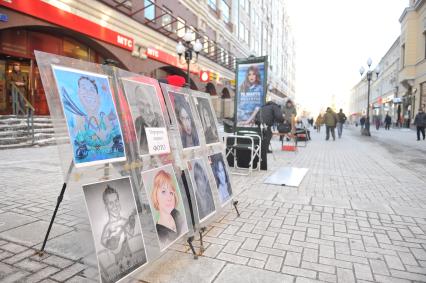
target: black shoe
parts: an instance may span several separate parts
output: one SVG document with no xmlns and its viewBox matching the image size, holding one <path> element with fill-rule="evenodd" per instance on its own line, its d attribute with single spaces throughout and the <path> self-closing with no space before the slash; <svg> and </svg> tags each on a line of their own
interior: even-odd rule
<svg viewBox="0 0 426 283">
<path fill-rule="evenodd" d="M 272 151 L 271 150 L 267 150 L 267 153 L 272 153 Z"/>
</svg>

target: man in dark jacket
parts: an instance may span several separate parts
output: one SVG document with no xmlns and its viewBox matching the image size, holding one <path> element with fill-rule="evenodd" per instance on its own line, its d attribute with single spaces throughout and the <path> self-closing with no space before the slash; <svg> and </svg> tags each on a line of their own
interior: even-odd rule
<svg viewBox="0 0 426 283">
<path fill-rule="evenodd" d="M 329 140 L 330 135 L 330 131 L 334 141 L 335 139 L 335 129 L 337 122 L 337 116 L 335 112 L 329 107 L 328 107 L 325 114 L 324 115 L 324 123 L 326 126 L 326 140 Z"/>
<path fill-rule="evenodd" d="M 391 118 L 389 114 L 389 112 L 387 112 L 387 113 L 384 120 L 385 126 L 385 130 L 389 130 L 390 128 L 391 122 Z"/>
<path fill-rule="evenodd" d="M 342 112 L 342 110 L 341 108 L 338 114 L 337 112 L 337 125 L 338 137 L 341 138 L 343 129 L 343 125 L 347 119 L 346 115 Z"/>
<path fill-rule="evenodd" d="M 275 102 L 269 101 L 258 111 L 255 118 L 256 124 L 261 125 L 267 125 L 266 129 L 264 130 L 262 143 L 266 146 L 268 153 L 270 152 L 269 147 L 270 141 L 272 137 L 272 132 L 271 128 L 274 123 L 282 123 L 284 119 L 280 107 Z"/>
<path fill-rule="evenodd" d="M 417 139 L 419 142 L 420 138 L 420 133 L 422 133 L 423 140 L 425 140 L 425 136 L 426 118 L 426 113 L 420 108 L 418 113 L 417 113 L 415 117 L 414 124 L 416 125 L 417 131 Z"/>
</svg>

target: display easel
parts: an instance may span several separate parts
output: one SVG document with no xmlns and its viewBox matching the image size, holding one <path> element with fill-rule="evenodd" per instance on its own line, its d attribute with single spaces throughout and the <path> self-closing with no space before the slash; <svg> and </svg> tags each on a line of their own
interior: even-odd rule
<svg viewBox="0 0 426 283">
<path fill-rule="evenodd" d="M 57 198 L 57 201 L 56 206 L 49 224 L 42 246 L 40 250 L 36 252 L 40 257 L 44 255 L 44 249 L 46 245 L 49 235 L 55 219 L 56 217 L 57 212 L 61 203 L 63 199 L 64 194 L 72 172 L 74 168 L 74 161 L 71 161 L 66 177 L 62 186 L 61 192 Z"/>
</svg>

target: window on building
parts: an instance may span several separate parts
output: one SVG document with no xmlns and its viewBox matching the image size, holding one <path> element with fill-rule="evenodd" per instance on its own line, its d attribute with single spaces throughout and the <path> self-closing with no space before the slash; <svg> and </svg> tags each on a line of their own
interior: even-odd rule
<svg viewBox="0 0 426 283">
<path fill-rule="evenodd" d="M 214 11 L 215 10 L 217 9 L 216 0 L 208 0 L 208 4 L 210 8 L 211 7 Z"/>
<path fill-rule="evenodd" d="M 245 29 L 245 33 L 244 40 L 248 45 L 249 43 L 249 30 L 247 29 Z"/>
<path fill-rule="evenodd" d="M 171 23 L 172 19 L 171 13 L 172 14 L 171 10 L 164 6 L 163 5 L 164 12 L 163 10 L 164 15 L 161 18 L 161 23 L 164 28 L 169 31 L 172 31 L 173 28 Z"/>
<path fill-rule="evenodd" d="M 230 9 L 227 3 L 223 0 L 221 0 L 221 10 L 224 22 L 229 23 L 230 17 Z"/>
<path fill-rule="evenodd" d="M 207 53 L 208 51 L 209 53 L 209 38 L 206 36 L 204 36 L 203 49 L 203 51 Z"/>
<path fill-rule="evenodd" d="M 241 8 L 245 9 L 246 4 L 245 6 L 245 4 L 246 0 L 239 0 L 239 1 Z"/>
<path fill-rule="evenodd" d="M 426 58 L 426 32 L 424 32 L 423 35 L 424 49 L 424 58 Z"/>
<path fill-rule="evenodd" d="M 245 27 L 244 26 L 243 22 L 240 22 L 239 25 L 239 38 L 240 40 L 244 40 Z"/>
<path fill-rule="evenodd" d="M 144 7 L 148 7 L 144 9 L 145 18 L 149 20 L 153 20 L 155 17 L 155 5 L 152 3 L 155 3 L 155 0 L 144 0 Z"/>
<path fill-rule="evenodd" d="M 215 46 L 212 42 L 212 44 L 210 44 L 209 48 L 209 52 L 210 56 L 214 56 L 215 54 Z"/>
<path fill-rule="evenodd" d="M 185 20 L 181 19 L 183 18 L 178 17 L 177 26 L 176 32 L 178 37 L 183 37 L 186 32 L 185 24 L 186 24 Z"/>
<path fill-rule="evenodd" d="M 401 47 L 401 68 L 404 68 L 405 66 L 405 45 L 404 43 Z"/>
</svg>

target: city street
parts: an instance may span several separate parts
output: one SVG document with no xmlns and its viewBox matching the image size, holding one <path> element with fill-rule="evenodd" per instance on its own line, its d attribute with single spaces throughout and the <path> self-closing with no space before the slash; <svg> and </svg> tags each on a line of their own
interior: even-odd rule
<svg viewBox="0 0 426 283">
<path fill-rule="evenodd" d="M 277 137 L 272 141 L 274 153 L 268 155 L 269 171 L 255 172 L 250 177 L 233 175 L 232 181 L 241 216 L 237 217 L 234 209 L 228 207 L 208 229 L 204 238 L 206 251 L 195 261 L 183 241 L 177 244 L 161 258 L 135 277 L 140 282 L 371 282 L 426 282 L 426 141 L 415 141 L 415 131 L 395 129 L 388 131 L 372 129 L 372 137 L 361 137 L 358 128 L 344 128 L 343 138 L 335 141 L 325 141 L 325 129 L 319 134 L 312 131 L 313 140 L 296 152 L 282 152 Z M 56 145 L 47 147 L 18 149 L 0 151 L 1 194 L 0 199 L 0 282 L 90 282 L 98 280 L 95 251 L 82 191 L 68 190 L 54 224 L 43 258 L 33 254 L 40 248 L 63 181 Z M 310 169 L 299 188 L 263 184 L 264 179 L 280 167 L 297 167 Z"/>
</svg>

